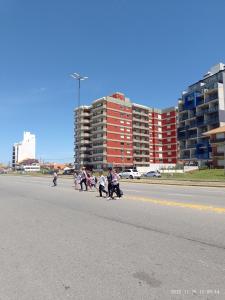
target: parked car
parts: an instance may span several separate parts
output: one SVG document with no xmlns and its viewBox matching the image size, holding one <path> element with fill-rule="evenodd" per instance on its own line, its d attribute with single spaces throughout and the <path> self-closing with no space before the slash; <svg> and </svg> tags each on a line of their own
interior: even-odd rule
<svg viewBox="0 0 225 300">
<path fill-rule="evenodd" d="M 158 171 L 150 171 L 144 174 L 145 177 L 159 177 L 157 178 L 161 177 L 161 173 Z"/>
<path fill-rule="evenodd" d="M 126 169 L 120 173 L 119 174 L 120 178 L 133 179 L 140 179 L 141 177 L 141 175 L 137 170 L 133 169 Z"/>
<path fill-rule="evenodd" d="M 74 175 L 75 171 L 74 169 L 66 169 L 68 170 L 63 170 L 65 171 L 61 174 L 64 175 Z"/>
</svg>

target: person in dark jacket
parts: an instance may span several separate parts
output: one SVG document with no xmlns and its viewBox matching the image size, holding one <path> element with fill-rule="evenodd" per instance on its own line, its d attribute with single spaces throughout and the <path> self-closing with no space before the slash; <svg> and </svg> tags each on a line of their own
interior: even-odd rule
<svg viewBox="0 0 225 300">
<path fill-rule="evenodd" d="M 108 170 L 109 171 L 107 176 L 108 186 L 108 199 L 112 199 L 113 187 L 112 183 L 113 179 L 113 174 L 111 166 Z"/>
</svg>

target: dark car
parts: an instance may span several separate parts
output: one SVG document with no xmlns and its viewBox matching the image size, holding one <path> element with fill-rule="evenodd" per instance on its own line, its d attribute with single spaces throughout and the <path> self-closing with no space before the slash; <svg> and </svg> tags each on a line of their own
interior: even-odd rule
<svg viewBox="0 0 225 300">
<path fill-rule="evenodd" d="M 74 169 L 67 169 L 69 170 L 64 170 L 63 174 L 61 175 L 74 175 L 75 171 Z"/>
</svg>

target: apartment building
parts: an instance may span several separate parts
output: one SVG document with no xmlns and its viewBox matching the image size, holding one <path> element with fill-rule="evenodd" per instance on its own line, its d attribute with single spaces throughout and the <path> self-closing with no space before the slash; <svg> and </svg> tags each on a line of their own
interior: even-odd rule
<svg viewBox="0 0 225 300">
<path fill-rule="evenodd" d="M 12 167 L 15 168 L 17 164 L 18 164 L 27 159 L 35 159 L 35 150 L 36 142 L 35 135 L 30 133 L 31 132 L 24 132 L 22 141 L 13 145 L 12 162 Z"/>
<path fill-rule="evenodd" d="M 105 169 L 110 166 L 123 168 L 142 167 L 149 167 L 149 163 L 176 163 L 176 149 L 177 145 L 176 136 L 176 108 L 171 108 L 164 110 L 159 110 L 131 102 L 129 98 L 125 97 L 122 93 L 117 93 L 96 100 L 89 106 L 83 106 L 75 110 L 75 164 L 77 168 L 83 165 L 95 169 Z"/>
<path fill-rule="evenodd" d="M 211 68 L 203 77 L 202 79 L 188 87 L 187 91 L 184 91 L 182 97 L 179 101 L 178 108 L 178 137 L 180 148 L 180 159 L 187 162 L 196 161 L 200 165 L 208 164 L 213 158 L 212 149 L 209 137 L 204 133 L 225 124 L 225 66 L 223 63 L 219 63 Z"/>
<path fill-rule="evenodd" d="M 90 133 L 91 107 L 89 106 L 82 106 L 80 107 L 75 109 L 75 116 L 74 121 L 75 119 L 74 128 L 74 138 L 75 144 L 74 149 L 75 157 L 74 155 L 75 161 L 75 165 L 79 165 L 81 166 L 85 165 L 89 165 L 91 161 L 90 158 L 91 150 L 90 137 L 91 139 Z"/>
<path fill-rule="evenodd" d="M 150 136 L 149 129 L 149 108 L 146 106 L 141 105 L 133 103 L 132 107 L 132 111 L 133 129 L 133 164 L 136 166 L 144 167 L 149 166 L 150 159 L 149 150 L 149 140 Z"/>
<path fill-rule="evenodd" d="M 176 164 L 177 162 L 178 145 L 177 144 L 177 107 L 171 107 L 164 109 L 150 109 L 149 116 L 149 122 L 150 138 L 149 142 L 150 152 L 150 163 L 161 164 Z"/>
</svg>

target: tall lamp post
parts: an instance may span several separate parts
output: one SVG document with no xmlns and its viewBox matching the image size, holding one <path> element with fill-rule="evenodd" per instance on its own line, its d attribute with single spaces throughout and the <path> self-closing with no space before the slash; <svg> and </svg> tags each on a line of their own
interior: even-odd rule
<svg viewBox="0 0 225 300">
<path fill-rule="evenodd" d="M 74 79 L 78 81 L 78 107 L 80 107 L 80 88 L 81 86 L 80 82 L 85 80 L 89 78 L 87 77 L 79 75 L 81 74 L 76 73 L 73 73 L 69 75 Z"/>
<path fill-rule="evenodd" d="M 88 77 L 80 75 L 81 74 L 76 73 L 73 73 L 69 75 L 74 79 L 78 81 L 78 116 L 76 116 L 76 119 L 80 120 L 80 93 L 81 85 L 81 81 L 83 81 L 87 79 L 88 79 Z M 75 149 L 76 153 L 76 157 L 78 169 L 80 168 L 80 151 L 79 147 L 76 151 Z"/>
</svg>

